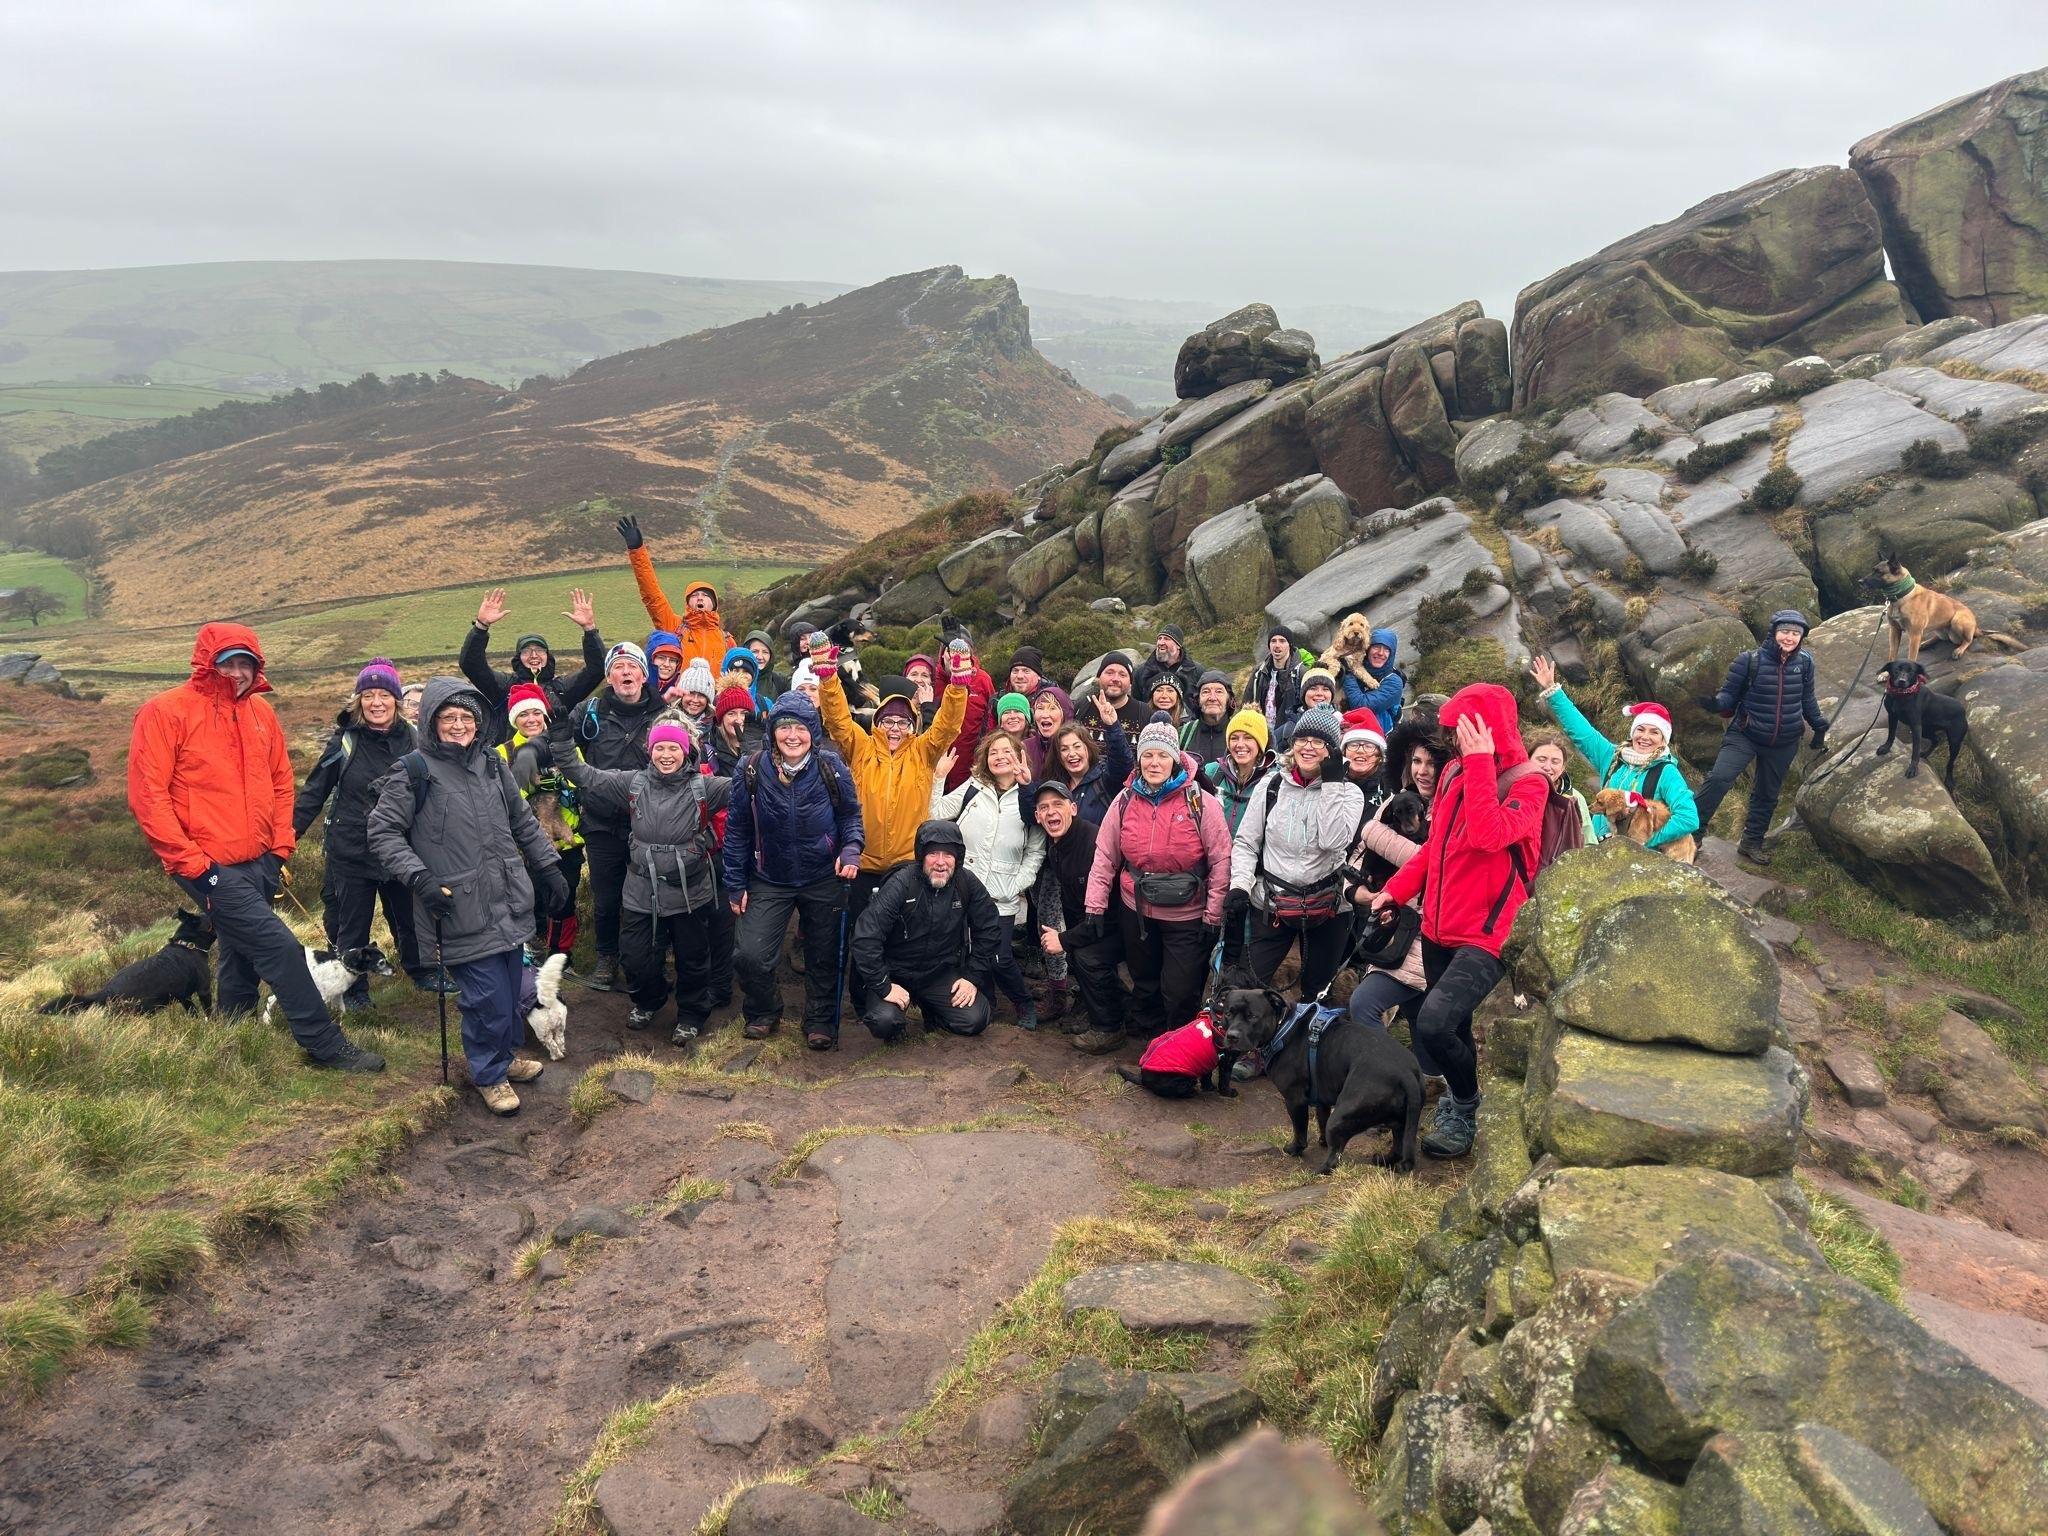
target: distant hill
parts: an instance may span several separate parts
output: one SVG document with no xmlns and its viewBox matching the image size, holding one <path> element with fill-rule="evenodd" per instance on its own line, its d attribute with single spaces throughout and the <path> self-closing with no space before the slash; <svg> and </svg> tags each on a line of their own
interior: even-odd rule
<svg viewBox="0 0 2048 1536">
<path fill-rule="evenodd" d="M 0 445 L 35 459 L 48 449 L 133 424 L 220 403 L 354 379 L 362 373 L 450 372 L 505 385 L 539 374 L 561 375 L 595 359 L 847 292 L 844 283 L 734 281 L 626 271 L 465 262 L 363 260 L 223 263 L 80 271 L 0 273 Z M 1122 393 L 1148 408 L 1171 401 L 1173 360 L 1183 337 L 1256 294 L 1211 301 L 1137 300 L 1025 289 L 1038 350 L 1099 394 Z M 1413 322 L 1414 314 L 1346 306 L 1282 308 L 1283 319 L 1314 333 L 1328 357 Z"/>
<path fill-rule="evenodd" d="M 376 372 L 448 371 L 500 383 L 570 371 L 588 361 L 844 292 L 842 283 L 733 281 L 633 272 L 465 262 L 366 260 L 301 262 L 235 262 L 86 271 L 0 272 L 0 444 L 35 452 L 129 422 Z"/>
<path fill-rule="evenodd" d="M 977 488 L 1010 488 L 1049 460 L 1079 456 L 1118 415 L 1036 353 L 1015 284 L 946 267 L 890 279 L 821 304 L 752 319 L 599 360 L 548 386 L 516 391 L 483 381 L 314 422 L 86 487 L 33 508 L 36 520 L 82 519 L 100 530 L 107 613 L 126 622 L 160 621 L 588 565 L 619 553 L 611 522 L 623 509 L 639 513 L 660 558 L 819 559 L 905 521 L 934 499 Z"/>
</svg>

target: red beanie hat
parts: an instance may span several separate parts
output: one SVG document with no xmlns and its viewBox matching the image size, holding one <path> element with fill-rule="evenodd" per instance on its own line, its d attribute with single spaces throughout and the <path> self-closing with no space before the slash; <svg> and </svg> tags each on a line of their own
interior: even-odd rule
<svg viewBox="0 0 2048 1536">
<path fill-rule="evenodd" d="M 1653 700 L 1624 705 L 1623 714 L 1629 719 L 1632 728 L 1635 724 L 1648 724 L 1658 731 L 1668 748 L 1673 736 L 1673 724 L 1669 709 Z"/>
<path fill-rule="evenodd" d="M 538 706 L 545 715 L 551 713 L 548 697 L 544 689 L 534 682 L 516 683 L 510 690 L 507 697 L 507 720 L 514 720 L 525 709 Z"/>
<path fill-rule="evenodd" d="M 756 709 L 756 702 L 752 694 L 744 688 L 732 686 L 719 691 L 713 706 L 712 717 L 714 721 L 722 720 L 726 714 L 735 710 L 753 713 Z"/>
</svg>

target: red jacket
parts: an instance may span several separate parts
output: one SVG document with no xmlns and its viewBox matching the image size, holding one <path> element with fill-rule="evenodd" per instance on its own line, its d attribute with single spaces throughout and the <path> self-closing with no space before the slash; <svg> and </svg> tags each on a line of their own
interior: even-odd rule
<svg viewBox="0 0 2048 1536">
<path fill-rule="evenodd" d="M 293 827 L 294 780 L 282 729 L 263 693 L 270 691 L 254 631 L 234 623 L 208 623 L 199 630 L 192 653 L 191 679 L 151 699 L 137 713 L 132 732 L 128 776 L 128 803 L 146 840 L 170 873 L 195 879 L 212 864 L 239 864 L 269 851 L 288 858 L 296 845 Z M 251 692 L 238 699 L 226 679 L 213 670 L 212 657 L 231 647 L 245 647 L 260 658 Z"/>
<path fill-rule="evenodd" d="M 1401 867 L 1386 884 L 1385 891 L 1397 905 L 1422 894 L 1422 934 L 1443 947 L 1476 946 L 1498 956 L 1537 868 L 1548 783 L 1529 760 L 1521 739 L 1513 694 L 1498 684 L 1480 683 L 1460 689 L 1439 712 L 1443 735 L 1452 739 L 1457 720 L 1469 713 L 1491 727 L 1495 752 L 1465 755 L 1446 769 L 1433 799 L 1429 837 L 1420 854 Z"/>
<path fill-rule="evenodd" d="M 1187 782 L 1154 800 L 1131 789 L 1117 795 L 1098 830 L 1095 856 L 1088 882 L 1086 902 L 1088 912 L 1099 916 L 1108 912 L 1113 880 L 1125 905 L 1142 916 L 1164 922 L 1194 921 L 1220 927 L 1231 867 L 1231 837 L 1225 817 L 1214 798 L 1196 788 L 1184 754 Z M 1203 877 L 1195 900 L 1185 905 L 1156 906 L 1136 900 L 1135 872 L 1156 873 L 1199 872 Z"/>
<path fill-rule="evenodd" d="M 1212 1012 L 1205 1008 L 1184 1025 L 1156 1037 L 1146 1046 L 1139 1063 L 1141 1069 L 1192 1076 L 1200 1076 L 1214 1070 L 1219 1062 L 1218 1031 Z"/>
</svg>

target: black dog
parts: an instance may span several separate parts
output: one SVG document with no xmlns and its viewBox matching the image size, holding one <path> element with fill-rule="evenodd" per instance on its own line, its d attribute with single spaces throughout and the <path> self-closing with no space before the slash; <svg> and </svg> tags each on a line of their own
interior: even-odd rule
<svg viewBox="0 0 2048 1536">
<path fill-rule="evenodd" d="M 1319 1045 L 1313 1083 L 1310 1079 L 1307 1023 L 1291 1030 L 1276 1057 L 1265 1054 L 1292 1007 L 1279 992 L 1263 988 L 1230 989 L 1223 1001 L 1226 1047 L 1234 1052 L 1260 1051 L 1267 1074 L 1287 1104 L 1295 1134 L 1287 1155 L 1302 1156 L 1306 1145 L 1309 1108 L 1314 1100 L 1320 1142 L 1328 1149 L 1319 1174 L 1332 1172 L 1351 1138 L 1383 1125 L 1396 1133 L 1389 1150 L 1370 1161 L 1405 1173 L 1414 1169 L 1424 1092 L 1421 1072 L 1413 1054 L 1387 1031 L 1353 1024 L 1341 1015 L 1330 1024 Z"/>
<path fill-rule="evenodd" d="M 1419 793 L 1411 789 L 1398 792 L 1387 800 L 1377 817 L 1383 826 L 1418 845 L 1424 843 L 1428 837 L 1429 804 Z M 1367 849 L 1362 867 L 1366 886 L 1375 891 L 1380 889 L 1399 867 Z"/>
<path fill-rule="evenodd" d="M 201 914 L 180 910 L 176 932 L 159 951 L 120 969 L 95 993 L 54 998 L 38 1010 L 45 1015 L 72 1013 L 100 1005 L 150 1013 L 177 1002 L 190 1011 L 210 1010 L 213 1004 L 210 966 L 207 955 L 216 938 L 210 922 Z"/>
<path fill-rule="evenodd" d="M 1950 753 L 1944 772 L 1944 786 L 1953 792 L 1955 763 L 1968 732 L 1967 710 L 1961 702 L 1933 691 L 1926 683 L 1927 670 L 1920 662 L 1900 659 L 1888 663 L 1880 669 L 1885 679 L 1883 706 L 1888 722 L 1887 736 L 1875 755 L 1882 756 L 1891 751 L 1902 723 L 1907 726 L 1911 751 L 1906 778 L 1916 778 L 1921 761 L 1930 758 L 1939 743 L 1946 740 Z"/>
</svg>

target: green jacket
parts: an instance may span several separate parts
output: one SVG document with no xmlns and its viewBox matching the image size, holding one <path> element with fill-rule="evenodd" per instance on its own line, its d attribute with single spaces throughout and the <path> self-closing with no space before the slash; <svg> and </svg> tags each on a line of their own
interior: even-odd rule
<svg viewBox="0 0 2048 1536">
<path fill-rule="evenodd" d="M 1663 802 L 1672 812 L 1664 828 L 1647 845 L 1656 849 L 1700 829 L 1693 794 L 1679 762 L 1668 750 L 1643 768 L 1622 761 L 1619 748 L 1585 718 L 1561 685 L 1546 694 L 1543 701 L 1576 750 L 1602 775 L 1600 786 L 1632 791 Z M 1593 815 L 1590 822 L 1594 838 L 1603 839 L 1612 832 L 1604 816 Z M 1654 779 L 1654 794 L 1643 786 Z"/>
</svg>

